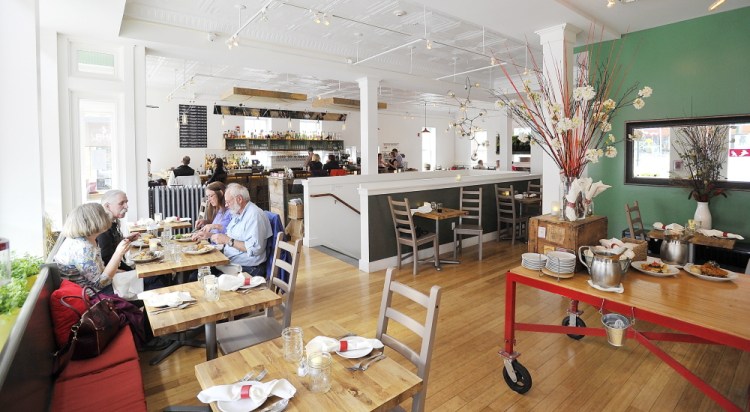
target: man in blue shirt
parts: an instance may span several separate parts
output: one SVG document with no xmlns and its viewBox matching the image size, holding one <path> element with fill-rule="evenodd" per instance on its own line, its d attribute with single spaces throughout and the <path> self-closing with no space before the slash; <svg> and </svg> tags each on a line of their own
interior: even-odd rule
<svg viewBox="0 0 750 412">
<path fill-rule="evenodd" d="M 269 221 L 266 215 L 260 208 L 250 201 L 250 196 L 246 187 L 235 183 L 228 184 L 225 194 L 225 200 L 226 206 L 232 214 L 232 218 L 227 226 L 226 234 L 215 234 L 211 236 L 211 242 L 224 245 L 223 253 L 229 258 L 230 262 L 242 266 L 242 270 L 253 276 L 265 276 L 266 270 L 266 245 L 273 232 Z"/>
</svg>

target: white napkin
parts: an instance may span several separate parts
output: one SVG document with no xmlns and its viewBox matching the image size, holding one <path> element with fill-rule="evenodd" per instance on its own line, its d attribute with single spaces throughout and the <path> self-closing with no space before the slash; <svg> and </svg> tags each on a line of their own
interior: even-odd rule
<svg viewBox="0 0 750 412">
<path fill-rule="evenodd" d="M 622 246 L 624 246 L 624 243 L 620 240 L 616 238 L 613 238 L 609 239 L 600 239 L 600 244 L 606 248 L 611 249 Z"/>
<path fill-rule="evenodd" d="M 307 353 L 326 352 L 342 352 L 361 349 L 383 348 L 382 342 L 377 339 L 366 339 L 363 341 L 348 341 L 343 339 L 339 341 L 333 338 L 322 336 L 315 336 L 306 346 Z"/>
<path fill-rule="evenodd" d="M 177 291 L 179 292 L 161 293 L 161 294 L 154 291 L 146 291 L 138 294 L 137 298 L 143 300 L 147 306 L 157 307 L 170 306 L 176 306 L 184 302 L 195 300 L 189 292 Z"/>
<path fill-rule="evenodd" d="M 684 231 L 684 227 L 676 223 L 673 223 L 666 225 L 660 222 L 655 222 L 653 225 L 654 228 L 658 230 L 667 230 L 680 231 Z"/>
<path fill-rule="evenodd" d="M 571 205 L 574 205 L 579 195 L 582 191 L 583 185 L 587 184 L 579 178 L 576 178 L 572 183 L 570 187 L 569 192 L 565 195 L 565 199 L 564 212 L 566 217 L 571 221 L 575 221 L 577 217 L 576 209 Z"/>
<path fill-rule="evenodd" d="M 112 281 L 113 289 L 116 294 L 123 299 L 132 300 L 139 294 L 143 292 L 144 285 L 143 278 L 139 278 L 135 270 L 120 272 L 116 273 Z"/>
<path fill-rule="evenodd" d="M 611 187 L 610 185 L 606 185 L 601 181 L 597 181 L 599 182 L 593 183 L 588 185 L 584 192 L 584 196 L 587 202 L 590 203 L 592 199 L 600 194 L 607 189 Z"/>
<path fill-rule="evenodd" d="M 596 285 L 589 278 L 588 283 L 591 287 L 592 287 L 598 290 L 608 292 L 622 293 L 624 292 L 624 288 L 622 284 L 622 283 L 617 287 L 603 287 Z"/>
<path fill-rule="evenodd" d="M 191 219 L 190 217 L 186 217 L 180 218 L 175 216 L 171 216 L 164 219 L 164 222 L 170 223 L 173 222 L 184 222 L 191 221 Z"/>
<path fill-rule="evenodd" d="M 262 276 L 246 277 L 243 272 L 235 275 L 229 274 L 224 274 L 219 276 L 218 281 L 219 289 L 222 291 L 235 291 L 242 286 L 248 285 L 250 286 L 254 285 L 257 286 L 265 282 L 265 277 Z"/>
<path fill-rule="evenodd" d="M 292 384 L 286 379 L 277 379 L 265 383 L 256 381 L 240 382 L 228 385 L 219 385 L 208 388 L 200 392 L 197 396 L 202 403 L 218 402 L 219 409 L 224 410 L 240 410 L 247 411 L 256 409 L 265 402 L 268 397 L 275 396 L 285 399 L 290 399 L 295 395 L 296 390 Z"/>
<path fill-rule="evenodd" d="M 518 194 L 514 195 L 514 198 L 517 199 L 523 199 L 523 194 Z"/>
<path fill-rule="evenodd" d="M 411 211 L 412 215 L 416 213 L 416 212 L 425 213 L 430 213 L 432 210 L 431 205 L 428 203 L 425 204 L 415 209 L 411 209 Z"/>
<path fill-rule="evenodd" d="M 725 238 L 729 238 L 741 240 L 745 238 L 740 235 L 732 233 L 719 231 L 714 229 L 698 229 L 698 232 L 706 236 L 712 237 Z"/>
</svg>

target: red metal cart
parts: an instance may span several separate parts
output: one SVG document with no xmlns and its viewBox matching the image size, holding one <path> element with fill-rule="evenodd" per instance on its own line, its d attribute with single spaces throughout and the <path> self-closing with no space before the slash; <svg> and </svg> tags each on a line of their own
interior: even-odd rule
<svg viewBox="0 0 750 412">
<path fill-rule="evenodd" d="M 604 313 L 617 312 L 634 320 L 639 319 L 670 328 L 679 333 L 641 332 L 632 327 L 627 330 L 627 336 L 639 342 L 726 410 L 741 412 L 740 408 L 653 343 L 659 341 L 720 344 L 750 352 L 750 321 L 739 321 L 732 314 L 750 315 L 750 276 L 740 275 L 737 279 L 727 282 L 712 282 L 697 278 L 682 271 L 677 277 L 656 278 L 631 270 L 622 282 L 626 292 L 621 294 L 600 291 L 588 285 L 588 276 L 579 274 L 569 279 L 556 279 L 519 266 L 506 273 L 506 306 L 504 350 L 499 351 L 504 360 L 503 376 L 511 389 L 519 393 L 525 393 L 532 388 L 531 374 L 518 360 L 520 353 L 514 351 L 515 331 L 562 333 L 578 340 L 584 336 L 606 336 L 604 328 L 589 328 L 579 317 L 578 302 L 586 302 Z M 561 326 L 515 322 L 515 304 L 517 283 L 570 298 L 571 307 Z"/>
</svg>

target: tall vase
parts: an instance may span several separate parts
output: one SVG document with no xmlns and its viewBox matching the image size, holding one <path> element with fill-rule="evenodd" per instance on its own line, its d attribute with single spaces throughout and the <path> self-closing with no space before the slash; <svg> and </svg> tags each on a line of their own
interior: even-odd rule
<svg viewBox="0 0 750 412">
<path fill-rule="evenodd" d="M 560 196 L 561 200 L 561 219 L 567 221 L 574 221 L 585 218 L 587 208 L 584 204 L 584 198 L 582 193 L 580 192 L 575 195 L 573 199 L 568 199 L 574 181 L 578 177 L 574 176 L 566 176 L 561 174 Z"/>
<path fill-rule="evenodd" d="M 712 218 L 708 202 L 697 202 L 697 207 L 694 216 L 694 221 L 700 221 L 700 228 L 707 229 L 712 229 Z"/>
</svg>

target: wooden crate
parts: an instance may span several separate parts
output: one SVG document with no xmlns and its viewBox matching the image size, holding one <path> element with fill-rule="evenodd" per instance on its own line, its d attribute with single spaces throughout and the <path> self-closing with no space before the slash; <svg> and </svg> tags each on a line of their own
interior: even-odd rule
<svg viewBox="0 0 750 412">
<path fill-rule="evenodd" d="M 607 229 L 608 219 L 604 216 L 594 216 L 573 222 L 562 221 L 556 216 L 546 215 L 529 218 L 529 232 L 528 251 L 542 253 L 554 250 L 565 250 L 577 255 L 579 246 L 594 246 L 599 245 L 599 240 L 607 237 Z M 576 271 L 586 270 L 578 261 Z"/>
</svg>

